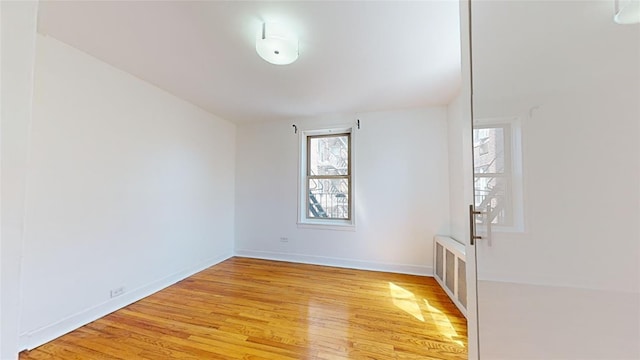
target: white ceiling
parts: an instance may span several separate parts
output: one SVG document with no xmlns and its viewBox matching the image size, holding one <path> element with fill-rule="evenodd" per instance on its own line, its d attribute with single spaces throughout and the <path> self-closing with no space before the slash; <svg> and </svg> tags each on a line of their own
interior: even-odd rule
<svg viewBox="0 0 640 360">
<path fill-rule="evenodd" d="M 446 1 L 335 2 L 321 1 L 280 2 L 102 1 L 42 1 L 39 10 L 39 32 L 54 37 L 197 105 L 221 117 L 236 122 L 269 121 L 322 114 L 374 111 L 449 104 L 460 88 L 460 61 L 458 0 Z M 300 58 L 289 66 L 272 65 L 260 59 L 255 50 L 255 36 L 263 21 L 274 21 L 289 24 L 300 37 Z"/>
</svg>

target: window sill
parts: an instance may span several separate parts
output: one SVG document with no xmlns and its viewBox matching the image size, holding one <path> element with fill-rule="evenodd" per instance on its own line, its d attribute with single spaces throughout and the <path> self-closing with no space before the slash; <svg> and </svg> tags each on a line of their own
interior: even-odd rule
<svg viewBox="0 0 640 360">
<path fill-rule="evenodd" d="M 301 229 L 310 229 L 323 230 L 346 231 L 355 231 L 355 225 L 351 222 L 298 222 L 297 227 Z"/>
</svg>

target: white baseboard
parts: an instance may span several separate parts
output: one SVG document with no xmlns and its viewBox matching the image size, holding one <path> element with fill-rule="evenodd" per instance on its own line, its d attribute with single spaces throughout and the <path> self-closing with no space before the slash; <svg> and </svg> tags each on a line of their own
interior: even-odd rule
<svg viewBox="0 0 640 360">
<path fill-rule="evenodd" d="M 429 266 L 398 264 L 381 263 L 350 259 L 306 255 L 264 251 L 248 250 L 236 249 L 235 254 L 237 256 L 252 258 L 300 263 L 318 265 L 346 268 L 375 271 L 398 273 L 425 276 L 433 276 L 433 267 Z"/>
<path fill-rule="evenodd" d="M 32 349 L 50 341 L 113 312 L 142 299 L 178 282 L 190 276 L 225 260 L 233 256 L 232 254 L 226 254 L 212 258 L 141 287 L 127 292 L 122 295 L 70 316 L 59 321 L 41 328 L 21 334 L 19 340 L 20 351 Z"/>
</svg>

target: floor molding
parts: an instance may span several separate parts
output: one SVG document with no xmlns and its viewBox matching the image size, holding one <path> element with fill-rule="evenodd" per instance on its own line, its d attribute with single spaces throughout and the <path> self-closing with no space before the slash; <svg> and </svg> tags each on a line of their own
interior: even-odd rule
<svg viewBox="0 0 640 360">
<path fill-rule="evenodd" d="M 340 258 L 327 257 L 295 254 L 252 250 L 236 249 L 235 254 L 237 256 L 269 260 L 283 261 L 307 264 L 320 265 L 354 269 L 376 271 L 425 276 L 433 276 L 433 266 L 425 266 L 401 264 L 392 264 Z"/>
</svg>

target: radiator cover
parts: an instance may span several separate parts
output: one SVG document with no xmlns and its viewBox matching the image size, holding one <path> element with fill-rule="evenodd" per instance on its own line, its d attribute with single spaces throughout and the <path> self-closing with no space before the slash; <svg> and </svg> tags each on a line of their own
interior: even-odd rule
<svg viewBox="0 0 640 360">
<path fill-rule="evenodd" d="M 435 267 L 434 276 L 436 280 L 459 309 L 463 313 L 466 318 L 467 315 L 467 299 L 466 262 L 465 249 L 464 245 L 449 237 L 441 236 L 434 236 L 434 261 Z"/>
</svg>

